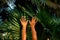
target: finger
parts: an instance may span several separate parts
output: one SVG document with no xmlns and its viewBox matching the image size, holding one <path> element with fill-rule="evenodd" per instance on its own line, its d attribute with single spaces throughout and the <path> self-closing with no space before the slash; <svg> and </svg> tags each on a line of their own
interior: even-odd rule
<svg viewBox="0 0 60 40">
<path fill-rule="evenodd" d="M 32 17 L 31 21 L 35 20 L 34 19 L 34 17 Z"/>
<path fill-rule="evenodd" d="M 23 17 L 26 18 L 26 16 Z"/>
<path fill-rule="evenodd" d="M 34 18 L 35 17 L 32 17 L 32 21 Z"/>
<path fill-rule="evenodd" d="M 34 18 L 33 16 L 32 20 L 36 20 L 35 16 Z"/>
<path fill-rule="evenodd" d="M 22 16 L 20 20 L 22 21 L 24 17 Z"/>
<path fill-rule="evenodd" d="M 28 24 L 28 19 L 27 22 Z"/>
<path fill-rule="evenodd" d="M 22 22 L 21 18 L 20 21 L 21 22 Z"/>
<path fill-rule="evenodd" d="M 38 20 L 34 17 L 33 16 L 33 20 L 36 24 L 37 21 Z"/>
<path fill-rule="evenodd" d="M 36 18 L 35 23 L 37 23 L 37 19 Z"/>
<path fill-rule="evenodd" d="M 24 21 L 28 21 L 25 19 L 24 17 Z"/>
<path fill-rule="evenodd" d="M 22 21 L 26 21 L 25 17 L 23 15 L 21 18 Z"/>
<path fill-rule="evenodd" d="M 29 22 L 30 23 L 31 23 L 30 19 Z"/>
<path fill-rule="evenodd" d="M 22 16 L 21 19 L 25 17 L 23 16 Z"/>
<path fill-rule="evenodd" d="M 26 20 L 26 16 L 23 16 L 24 20 L 25 22 Z"/>
</svg>

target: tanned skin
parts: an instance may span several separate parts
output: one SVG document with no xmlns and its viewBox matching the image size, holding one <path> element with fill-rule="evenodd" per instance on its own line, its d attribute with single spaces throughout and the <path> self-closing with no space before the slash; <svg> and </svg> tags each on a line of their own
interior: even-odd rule
<svg viewBox="0 0 60 40">
<path fill-rule="evenodd" d="M 26 40 L 26 29 L 28 21 L 22 16 L 20 20 L 20 21 L 22 25 L 22 40 Z"/>
<path fill-rule="evenodd" d="M 22 40 L 26 40 L 26 28 L 28 23 L 28 19 L 27 21 L 24 17 L 21 17 L 20 21 L 22 25 Z M 37 21 L 35 17 L 34 18 L 33 16 L 31 21 L 29 21 L 31 27 L 32 35 L 32 40 L 37 40 L 37 35 L 35 29 L 35 25 Z"/>
<path fill-rule="evenodd" d="M 32 36 L 32 40 L 37 40 L 37 34 L 35 29 L 35 25 L 37 22 L 36 18 L 34 17 L 33 16 L 31 21 L 29 21 L 31 28 Z"/>
</svg>

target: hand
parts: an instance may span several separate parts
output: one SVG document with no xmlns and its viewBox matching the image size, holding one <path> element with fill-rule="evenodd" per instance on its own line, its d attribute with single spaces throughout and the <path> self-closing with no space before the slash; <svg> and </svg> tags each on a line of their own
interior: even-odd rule
<svg viewBox="0 0 60 40">
<path fill-rule="evenodd" d="M 31 27 L 34 27 L 37 22 L 37 19 L 34 17 L 33 16 L 31 21 L 29 21 Z"/>
<path fill-rule="evenodd" d="M 35 28 L 35 25 L 37 21 L 38 20 L 34 17 L 33 16 L 31 21 L 29 21 L 31 28 L 32 36 L 32 40 L 37 40 L 37 36 L 34 26 Z"/>
<path fill-rule="evenodd" d="M 28 22 L 28 19 L 27 21 L 23 15 L 20 20 L 21 23 L 23 27 L 26 27 Z"/>
</svg>

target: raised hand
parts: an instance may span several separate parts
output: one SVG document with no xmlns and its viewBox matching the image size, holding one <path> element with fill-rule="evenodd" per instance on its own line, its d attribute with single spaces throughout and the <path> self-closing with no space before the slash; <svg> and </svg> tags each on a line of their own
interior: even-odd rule
<svg viewBox="0 0 60 40">
<path fill-rule="evenodd" d="M 28 22 L 28 19 L 27 21 L 23 15 L 20 20 L 21 23 L 23 27 L 26 27 Z"/>
<path fill-rule="evenodd" d="M 30 25 L 30 26 L 34 27 L 37 22 L 37 19 L 34 17 L 33 16 L 31 21 L 29 21 Z"/>
<path fill-rule="evenodd" d="M 20 21 L 22 25 L 22 40 L 26 40 L 26 29 L 28 21 L 28 19 L 27 21 L 23 15 L 20 20 Z"/>
<path fill-rule="evenodd" d="M 34 17 L 33 16 L 31 21 L 29 21 L 31 28 L 32 36 L 32 40 L 37 40 L 37 34 L 35 30 L 35 25 L 37 21 L 38 20 Z"/>
</svg>

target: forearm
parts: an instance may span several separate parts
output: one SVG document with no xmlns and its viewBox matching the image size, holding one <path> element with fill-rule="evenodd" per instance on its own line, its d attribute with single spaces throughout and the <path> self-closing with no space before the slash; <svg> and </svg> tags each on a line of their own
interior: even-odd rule
<svg viewBox="0 0 60 40">
<path fill-rule="evenodd" d="M 32 40 L 37 40 L 37 34 L 34 27 L 31 27 L 32 35 Z"/>
<path fill-rule="evenodd" d="M 26 27 L 23 27 L 22 30 L 22 40 L 26 40 Z"/>
</svg>

